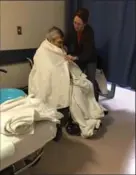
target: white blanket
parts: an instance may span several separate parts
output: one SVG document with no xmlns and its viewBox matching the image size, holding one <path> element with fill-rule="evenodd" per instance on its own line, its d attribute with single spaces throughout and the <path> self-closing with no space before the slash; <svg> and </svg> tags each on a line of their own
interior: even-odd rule
<svg viewBox="0 0 136 175">
<path fill-rule="evenodd" d="M 35 56 L 34 57 L 34 64 L 29 76 L 29 94 L 34 94 L 35 98 L 39 98 L 41 100 L 45 103 L 55 108 L 65 108 L 69 106 L 69 98 L 70 80 L 68 66 L 68 62 L 64 60 L 64 58 L 66 53 L 62 50 L 49 42 L 47 41 L 49 40 L 44 40 L 36 52 Z"/>
<path fill-rule="evenodd" d="M 13 143 L 12 142 L 7 139 L 9 138 L 5 138 L 5 136 L 1 134 L 0 137 L 0 160 L 3 160 L 8 158 L 9 157 L 13 156 L 15 152 L 15 148 Z"/>
<path fill-rule="evenodd" d="M 0 105 L 0 114 L 1 112 L 0 119 L 0 133 L 7 135 L 16 135 L 33 134 L 34 132 L 34 126 L 35 122 L 42 121 L 49 121 L 57 123 L 59 123 L 61 118 L 63 117 L 61 113 L 57 112 L 57 110 L 48 106 L 48 105 L 43 103 L 40 99 L 33 98 L 32 96 L 27 96 L 29 97 L 22 97 L 14 100 L 10 100 Z"/>
<path fill-rule="evenodd" d="M 66 53 L 52 44 L 45 40 L 41 45 L 37 51 L 34 57 L 34 65 L 29 77 L 29 94 L 33 94 L 35 97 L 40 99 L 53 107 L 60 108 L 64 108 L 69 106 L 72 114 L 73 119 L 79 124 L 83 137 L 88 137 L 93 135 L 95 128 L 99 128 L 101 121 L 101 119 L 104 115 L 104 110 L 96 101 L 94 97 L 94 93 L 92 83 L 86 79 L 86 75 L 82 73 L 78 66 L 74 63 L 69 63 L 64 60 Z M 70 81 L 71 78 L 71 83 Z"/>
<path fill-rule="evenodd" d="M 70 73 L 72 77 L 71 91 L 71 95 L 70 110 L 73 118 L 75 122 L 79 124 L 81 131 L 82 136 L 85 137 L 89 137 L 93 135 L 94 133 L 94 129 L 96 128 L 98 129 L 100 125 L 101 121 L 100 119 L 104 117 L 104 108 L 100 105 L 99 105 L 95 99 L 93 86 L 91 82 L 88 79 L 87 81 L 86 75 L 82 73 L 82 72 L 76 64 L 72 63 L 71 63 L 69 69 L 70 67 Z"/>
</svg>

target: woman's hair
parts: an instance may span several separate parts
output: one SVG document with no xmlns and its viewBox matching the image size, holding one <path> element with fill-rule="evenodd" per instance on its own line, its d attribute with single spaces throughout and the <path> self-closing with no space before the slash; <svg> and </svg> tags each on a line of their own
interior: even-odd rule
<svg viewBox="0 0 136 175">
<path fill-rule="evenodd" d="M 82 9 L 78 9 L 75 14 L 74 16 L 78 16 L 81 20 L 82 18 L 82 20 L 85 24 L 88 23 L 89 15 L 89 11 L 85 8 L 80 8 Z"/>
<path fill-rule="evenodd" d="M 63 38 L 64 38 L 64 34 L 62 30 L 59 28 L 55 26 L 51 28 L 50 28 L 47 33 L 46 36 L 46 38 L 50 41 L 54 39 L 58 36 L 62 37 Z"/>
</svg>

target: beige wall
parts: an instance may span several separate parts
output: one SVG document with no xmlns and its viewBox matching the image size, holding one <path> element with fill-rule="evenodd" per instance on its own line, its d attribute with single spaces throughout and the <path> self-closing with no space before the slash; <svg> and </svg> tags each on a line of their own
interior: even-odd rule
<svg viewBox="0 0 136 175">
<path fill-rule="evenodd" d="M 52 25 L 56 25 L 61 28 L 64 29 L 64 1 L 12 1 L 1 1 L 1 28 L 0 32 L 1 40 L 1 50 L 17 49 L 30 48 L 36 48 L 45 37 L 46 32 Z M 17 26 L 22 26 L 23 35 L 17 35 Z"/>
<path fill-rule="evenodd" d="M 64 7 L 65 5 L 63 0 L 61 1 L 0 1 L 1 8 L 0 11 L 1 22 L 0 25 L 0 49 L 4 50 L 21 49 L 34 48 L 38 47 L 41 42 L 45 37 L 46 33 L 47 30 L 54 25 L 58 26 L 59 27 L 64 30 L 64 24 L 65 12 Z M 12 65 L 4 66 L 4 68 L 9 70 L 10 74 L 4 75 L 6 74 L 0 73 L 0 86 L 3 87 L 18 87 L 27 85 L 28 76 L 30 69 L 28 64 L 18 64 L 16 65 Z M 22 35 L 17 35 L 17 26 L 21 26 L 22 28 Z"/>
</svg>

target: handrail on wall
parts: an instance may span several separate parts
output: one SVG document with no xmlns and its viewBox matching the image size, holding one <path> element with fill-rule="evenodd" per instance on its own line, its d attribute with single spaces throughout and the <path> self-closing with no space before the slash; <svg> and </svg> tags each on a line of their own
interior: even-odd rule
<svg viewBox="0 0 136 175">
<path fill-rule="evenodd" d="M 103 96 L 109 99 L 110 99 L 114 98 L 115 94 L 116 86 L 117 85 L 112 83 L 111 86 L 111 90 L 107 92 L 109 93 L 105 95 L 101 94 Z M 26 58 L 28 61 L 32 69 L 33 65 L 33 62 L 30 58 Z M 0 69 L 0 72 L 7 73 L 7 70 L 3 69 Z M 24 89 L 29 88 L 27 86 L 22 89 Z"/>
<path fill-rule="evenodd" d="M 7 70 L 3 69 L 0 69 L 0 72 L 7 73 Z"/>
</svg>

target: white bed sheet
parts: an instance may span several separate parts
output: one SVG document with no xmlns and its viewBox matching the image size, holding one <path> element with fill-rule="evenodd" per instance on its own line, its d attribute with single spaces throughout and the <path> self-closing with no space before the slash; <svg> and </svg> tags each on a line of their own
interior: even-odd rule
<svg viewBox="0 0 136 175">
<path fill-rule="evenodd" d="M 0 171 L 24 158 L 41 148 L 47 143 L 53 139 L 55 137 L 56 133 L 56 124 L 49 122 L 40 122 L 35 125 L 35 133 L 32 135 L 27 135 L 19 137 L 3 136 L 0 135 L 0 139 L 1 137 L 5 137 L 5 139 L 14 144 L 15 150 L 14 154 L 7 156 L 4 159 L 0 160 Z"/>
</svg>

